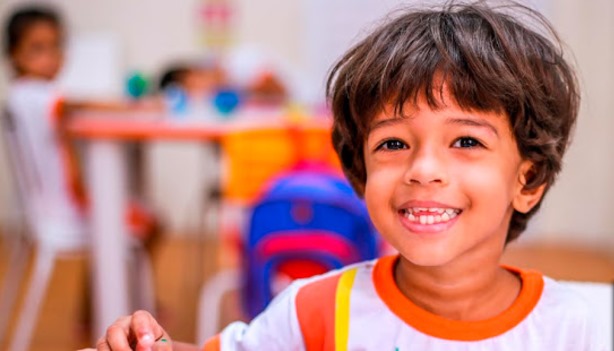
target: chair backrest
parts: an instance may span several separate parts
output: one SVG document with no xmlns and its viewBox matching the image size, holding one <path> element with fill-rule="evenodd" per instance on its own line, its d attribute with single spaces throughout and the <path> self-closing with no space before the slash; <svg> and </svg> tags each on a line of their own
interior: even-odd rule
<svg viewBox="0 0 614 351">
<path fill-rule="evenodd" d="M 276 292 L 279 279 L 291 280 L 310 276 L 357 262 L 375 258 L 378 254 L 378 239 L 367 213 L 365 205 L 354 193 L 350 185 L 336 173 L 305 171 L 291 172 L 274 180 L 262 197 L 253 206 L 249 222 L 245 247 L 245 277 L 244 302 L 249 315 L 253 317 L 263 310 Z"/>
<path fill-rule="evenodd" d="M 323 127 L 296 127 L 283 125 L 278 127 L 256 128 L 237 131 L 224 136 L 222 140 L 222 146 L 225 157 L 225 174 L 222 190 L 225 199 L 244 205 L 250 204 L 261 193 L 263 186 L 273 178 L 293 168 L 302 163 L 316 163 L 323 164 L 329 167 L 339 167 L 330 138 L 330 129 Z"/>
<path fill-rule="evenodd" d="M 284 129 L 268 128 L 239 131 L 229 134 L 222 139 L 222 146 L 226 162 L 224 182 L 222 189 L 224 199 L 244 203 L 253 200 L 264 183 L 276 174 L 282 172 L 293 164 L 296 158 L 290 135 Z"/>
<path fill-rule="evenodd" d="M 33 204 L 28 199 L 29 196 L 36 196 L 37 189 L 40 189 L 42 181 L 41 180 L 42 176 L 34 166 L 30 163 L 32 151 L 28 143 L 19 138 L 16 131 L 17 126 L 13 115 L 8 108 L 2 108 L 1 115 L 3 138 L 7 152 L 9 167 L 11 171 L 13 180 L 16 186 L 16 190 L 17 200 L 23 208 L 25 217 L 29 217 L 33 215 L 33 209 L 27 208 Z M 28 223 L 32 223 L 33 218 L 26 218 Z"/>
<path fill-rule="evenodd" d="M 24 119 L 32 117 L 47 118 L 47 116 L 22 116 L 15 113 L 9 105 L 2 111 L 2 129 L 13 178 L 15 182 L 18 198 L 23 206 L 25 219 L 32 233 L 39 241 L 66 248 L 81 247 L 86 239 L 84 236 L 85 226 L 77 205 L 72 200 L 67 190 L 62 168 L 60 150 L 53 141 L 54 133 L 50 129 L 47 134 L 43 128 L 38 135 L 29 129 L 27 123 Z M 41 119 L 41 124 L 46 122 Z"/>
</svg>

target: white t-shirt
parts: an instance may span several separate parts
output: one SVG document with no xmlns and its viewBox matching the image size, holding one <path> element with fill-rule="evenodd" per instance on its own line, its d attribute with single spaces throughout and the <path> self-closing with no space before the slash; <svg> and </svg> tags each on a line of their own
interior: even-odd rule
<svg viewBox="0 0 614 351">
<path fill-rule="evenodd" d="M 390 256 L 375 261 L 365 262 L 310 279 L 297 281 L 273 301 L 267 309 L 250 324 L 235 322 L 205 344 L 204 350 L 244 351 L 255 350 L 368 350 L 403 351 L 407 350 L 438 351 L 609 351 L 609 340 L 592 324 L 588 302 L 571 289 L 536 272 L 506 267 L 522 279 L 521 291 L 517 299 L 506 311 L 488 320 L 472 322 L 450 320 L 433 314 L 415 305 L 400 292 L 394 281 L 393 270 L 398 256 Z"/>
<path fill-rule="evenodd" d="M 13 134 L 18 144 L 18 161 L 21 165 L 19 173 L 20 188 L 26 208 L 27 214 L 31 219 L 32 224 L 45 230 L 34 230 L 38 234 L 46 233 L 59 239 L 61 236 L 53 234 L 58 230 L 65 236 L 70 234 L 81 235 L 84 231 L 84 220 L 78 204 L 74 201 L 68 184 L 66 170 L 59 140 L 54 124 L 54 106 L 60 98 L 57 89 L 53 83 L 47 81 L 31 79 L 19 79 L 11 84 L 8 94 L 7 107 L 14 124 Z"/>
</svg>

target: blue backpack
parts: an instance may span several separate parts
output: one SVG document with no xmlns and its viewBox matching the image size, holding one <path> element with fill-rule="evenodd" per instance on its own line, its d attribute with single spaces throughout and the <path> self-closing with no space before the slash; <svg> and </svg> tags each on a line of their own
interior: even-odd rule
<svg viewBox="0 0 614 351">
<path fill-rule="evenodd" d="M 243 298 L 248 316 L 253 318 L 263 310 L 280 288 L 275 288 L 281 282 L 315 275 L 353 263 L 376 258 L 378 254 L 378 237 L 370 220 L 365 206 L 362 200 L 358 198 L 347 181 L 338 175 L 325 172 L 311 171 L 297 171 L 286 174 L 272 182 L 269 188 L 253 206 L 249 219 L 245 250 L 245 261 Z"/>
</svg>

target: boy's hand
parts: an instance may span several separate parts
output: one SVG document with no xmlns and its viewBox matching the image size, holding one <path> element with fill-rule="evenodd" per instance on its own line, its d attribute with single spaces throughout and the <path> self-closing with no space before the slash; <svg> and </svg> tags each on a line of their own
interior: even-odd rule
<svg viewBox="0 0 614 351">
<path fill-rule="evenodd" d="M 145 311 L 138 311 L 130 316 L 123 317 L 119 319 L 107 329 L 106 335 L 99 339 L 96 345 L 96 351 L 170 351 L 173 349 L 171 340 L 169 336 L 153 317 L 151 314 Z"/>
</svg>

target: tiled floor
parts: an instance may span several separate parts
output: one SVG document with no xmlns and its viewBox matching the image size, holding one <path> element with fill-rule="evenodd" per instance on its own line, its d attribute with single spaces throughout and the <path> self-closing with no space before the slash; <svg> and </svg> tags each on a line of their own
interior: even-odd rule
<svg viewBox="0 0 614 351">
<path fill-rule="evenodd" d="M 197 298 L 202 282 L 221 266 L 233 261 L 227 256 L 221 257 L 217 256 L 217 243 L 213 241 L 203 241 L 174 239 L 164 241 L 154 255 L 154 266 L 159 305 L 158 318 L 175 340 L 194 341 Z M 90 345 L 92 338 L 88 331 L 87 316 L 87 261 L 79 256 L 58 261 L 36 329 L 31 349 L 33 351 L 58 351 L 73 350 Z M 583 280 L 606 281 L 614 281 L 614 258 L 598 251 L 566 247 L 536 246 L 529 248 L 516 247 L 512 245 L 505 257 L 505 262 L 518 266 L 539 268 L 545 273 L 557 278 Z M 231 295 L 224 308 L 223 324 L 237 316 L 236 302 Z M 7 268 L 6 257 L 6 247 L 0 240 L 0 278 L 4 277 Z M 0 350 L 6 349 L 6 345 L 0 345 Z"/>
</svg>

